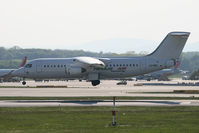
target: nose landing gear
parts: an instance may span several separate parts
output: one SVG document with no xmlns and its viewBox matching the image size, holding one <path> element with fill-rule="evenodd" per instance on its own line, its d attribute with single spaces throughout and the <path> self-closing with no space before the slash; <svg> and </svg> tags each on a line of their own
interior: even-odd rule
<svg viewBox="0 0 199 133">
<path fill-rule="evenodd" d="M 24 81 L 23 80 L 22 85 L 26 85 L 26 81 Z"/>
</svg>

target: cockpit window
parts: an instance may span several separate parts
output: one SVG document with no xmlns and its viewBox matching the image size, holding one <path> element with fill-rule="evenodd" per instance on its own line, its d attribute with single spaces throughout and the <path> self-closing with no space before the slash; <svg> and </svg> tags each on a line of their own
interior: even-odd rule
<svg viewBox="0 0 199 133">
<path fill-rule="evenodd" d="M 27 68 L 31 68 L 32 66 L 32 64 L 28 64 L 24 66 Z"/>
</svg>

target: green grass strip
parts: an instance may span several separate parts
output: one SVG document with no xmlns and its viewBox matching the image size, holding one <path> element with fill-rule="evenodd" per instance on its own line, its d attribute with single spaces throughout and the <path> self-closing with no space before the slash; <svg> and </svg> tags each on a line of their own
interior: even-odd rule
<svg viewBox="0 0 199 133">
<path fill-rule="evenodd" d="M 33 107 L 29 108 L 0 108 L 0 133 L 66 133 L 129 133 L 198 133 L 199 129 L 199 107 L 116 107 L 116 116 L 117 126 L 115 127 L 111 126 L 112 118 L 111 113 L 112 107 Z"/>
</svg>

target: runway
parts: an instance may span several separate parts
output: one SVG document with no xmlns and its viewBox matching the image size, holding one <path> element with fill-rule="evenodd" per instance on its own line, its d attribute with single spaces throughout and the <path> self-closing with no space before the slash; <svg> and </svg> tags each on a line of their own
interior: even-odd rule
<svg viewBox="0 0 199 133">
<path fill-rule="evenodd" d="M 80 101 L 62 100 L 7 100 L 3 101 L 0 101 L 0 107 L 52 107 L 71 106 L 113 106 L 113 101 L 109 100 L 102 101 L 104 100 L 96 101 Z M 116 106 L 199 106 L 199 101 L 197 100 L 118 100 L 120 101 L 116 101 Z"/>
</svg>

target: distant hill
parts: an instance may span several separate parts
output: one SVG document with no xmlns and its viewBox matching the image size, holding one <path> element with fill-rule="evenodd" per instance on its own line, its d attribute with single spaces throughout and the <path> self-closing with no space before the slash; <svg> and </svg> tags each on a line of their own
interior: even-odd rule
<svg viewBox="0 0 199 133">
<path fill-rule="evenodd" d="M 81 50 L 62 50 L 56 49 L 58 50 L 42 49 L 23 49 L 17 46 L 14 46 L 13 48 L 7 49 L 3 47 L 0 47 L 0 69 L 13 68 L 17 68 L 24 56 L 28 56 L 28 60 L 39 58 L 64 58 L 81 56 L 100 57 L 119 57 L 123 56 L 124 57 L 144 55 L 145 53 L 143 52 L 138 54 L 133 51 L 130 51 L 126 53 L 121 54 L 113 53 L 94 52 L 90 52 Z"/>
</svg>

